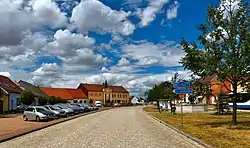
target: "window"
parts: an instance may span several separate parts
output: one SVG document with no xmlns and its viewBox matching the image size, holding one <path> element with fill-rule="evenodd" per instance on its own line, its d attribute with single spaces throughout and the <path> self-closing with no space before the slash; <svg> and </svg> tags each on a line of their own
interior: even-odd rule
<svg viewBox="0 0 250 148">
<path fill-rule="evenodd" d="M 97 94 L 94 95 L 97 96 Z"/>
<path fill-rule="evenodd" d="M 82 103 L 82 100 L 80 100 L 79 103 Z"/>
<path fill-rule="evenodd" d="M 75 100 L 74 99 L 73 103 L 77 103 L 79 101 Z"/>
<path fill-rule="evenodd" d="M 102 96 L 102 94 L 99 94 L 99 96 Z"/>
<path fill-rule="evenodd" d="M 27 107 L 25 111 L 29 111 L 33 112 L 34 109 L 30 107 L 28 107 L 28 109 Z"/>
</svg>

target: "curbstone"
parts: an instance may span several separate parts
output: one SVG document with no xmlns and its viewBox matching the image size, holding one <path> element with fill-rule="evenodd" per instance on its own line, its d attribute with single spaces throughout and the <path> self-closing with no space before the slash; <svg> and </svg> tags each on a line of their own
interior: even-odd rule
<svg viewBox="0 0 250 148">
<path fill-rule="evenodd" d="M 157 118 L 152 115 L 151 115 L 147 112 L 146 112 L 143 110 L 144 113 L 146 113 L 146 115 L 157 121 L 173 130 L 182 135 L 188 138 L 202 146 L 206 148 L 213 148 L 213 147 L 196 138 L 176 128 Z"/>
<path fill-rule="evenodd" d="M 88 112 L 73 116 L 65 119 L 66 120 L 61 120 L 57 122 L 52 123 L 44 126 L 40 127 L 30 130 L 24 132 L 20 134 L 14 135 L 6 138 L 0 139 L 0 143 L 1 143 L 17 138 L 33 132 L 41 130 L 49 127 L 55 125 L 71 120 L 84 116 L 99 112 L 105 111 L 113 108 L 105 108 L 105 109 L 93 111 L 92 112 Z"/>
</svg>

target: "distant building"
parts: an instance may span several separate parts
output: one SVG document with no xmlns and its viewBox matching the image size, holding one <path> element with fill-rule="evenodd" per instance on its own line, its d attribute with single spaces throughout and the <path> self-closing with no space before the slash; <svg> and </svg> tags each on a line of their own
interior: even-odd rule
<svg viewBox="0 0 250 148">
<path fill-rule="evenodd" d="M 88 99 L 93 101 L 93 103 L 96 101 L 100 101 L 105 104 L 106 102 L 117 103 L 129 103 L 129 92 L 122 86 L 109 86 L 106 81 L 103 85 L 99 84 L 93 84 L 81 83 L 78 87 L 78 89 L 80 89 L 87 95 Z"/>
<path fill-rule="evenodd" d="M 40 89 L 47 95 L 51 97 L 53 96 L 55 97 L 59 97 L 61 99 L 71 103 L 88 103 L 87 95 L 81 90 L 79 89 L 63 88 L 55 88 L 43 87 L 39 87 L 39 89 Z"/>
<path fill-rule="evenodd" d="M 35 97 L 33 105 L 39 105 L 39 97 L 48 97 L 43 91 L 38 88 L 40 87 L 35 86 L 32 84 L 22 80 L 18 81 L 17 83 L 20 87 L 21 89 L 26 90 L 31 92 Z"/>
<path fill-rule="evenodd" d="M 0 76 L 0 90 L 3 95 L 4 96 L 0 97 L 0 112 L 3 112 L 12 110 L 16 109 L 16 108 L 19 103 L 20 96 L 23 90 L 13 81 L 9 78 L 5 76 L 1 75 Z"/>
</svg>

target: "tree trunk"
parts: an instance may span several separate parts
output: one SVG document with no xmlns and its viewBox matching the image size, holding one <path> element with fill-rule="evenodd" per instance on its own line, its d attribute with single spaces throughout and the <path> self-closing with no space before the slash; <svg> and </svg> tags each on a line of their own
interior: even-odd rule
<svg viewBox="0 0 250 148">
<path fill-rule="evenodd" d="M 232 121 L 233 125 L 237 125 L 237 103 L 236 105 L 237 99 L 237 83 L 234 83 L 233 86 L 233 96 L 232 100 L 233 104 L 233 114 Z"/>
</svg>

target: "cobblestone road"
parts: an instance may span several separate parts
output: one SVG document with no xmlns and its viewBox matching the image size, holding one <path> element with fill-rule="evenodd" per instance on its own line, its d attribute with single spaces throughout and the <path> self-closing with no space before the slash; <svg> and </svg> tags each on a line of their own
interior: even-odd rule
<svg viewBox="0 0 250 148">
<path fill-rule="evenodd" d="M 167 127 L 160 124 L 149 117 L 142 111 L 142 107 L 128 107 L 124 108 L 119 108 L 105 111 L 85 116 L 69 121 L 32 133 L 23 136 L 0 144 L 0 148 L 195 148 L 202 147 L 197 144 L 172 130 Z"/>
</svg>

